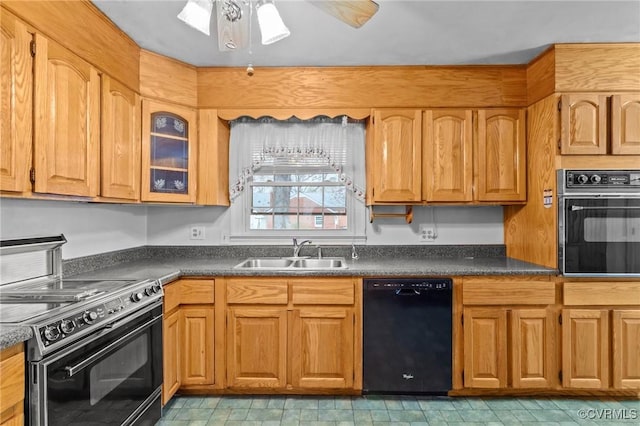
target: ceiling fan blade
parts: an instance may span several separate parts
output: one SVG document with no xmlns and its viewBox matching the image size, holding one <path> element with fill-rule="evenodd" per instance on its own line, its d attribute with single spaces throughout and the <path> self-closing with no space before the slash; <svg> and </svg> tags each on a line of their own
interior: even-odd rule
<svg viewBox="0 0 640 426">
<path fill-rule="evenodd" d="M 359 28 L 363 25 L 378 11 L 379 5 L 371 0 L 323 0 L 319 1 L 310 1 L 311 4 L 340 20 L 355 28 Z"/>
</svg>

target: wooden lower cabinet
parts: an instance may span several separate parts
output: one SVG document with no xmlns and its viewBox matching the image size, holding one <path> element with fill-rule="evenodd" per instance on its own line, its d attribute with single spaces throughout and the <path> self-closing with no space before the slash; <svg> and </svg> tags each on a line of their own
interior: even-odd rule
<svg viewBox="0 0 640 426">
<path fill-rule="evenodd" d="M 462 305 L 463 387 L 489 389 L 551 389 L 557 386 L 557 336 L 556 325 L 558 311 L 553 307 L 556 299 L 555 282 L 543 277 L 504 277 L 465 278 L 462 283 Z"/>
<path fill-rule="evenodd" d="M 164 406 L 179 389 L 215 385 L 215 335 L 214 280 L 190 280 L 184 279 L 172 283 L 164 287 L 163 349 L 163 389 L 162 396 Z"/>
<path fill-rule="evenodd" d="M 640 389 L 640 310 L 613 310 L 613 317 L 613 386 L 617 389 Z"/>
<path fill-rule="evenodd" d="M 530 309 L 484 308 L 465 308 L 464 316 L 464 386 L 474 388 L 549 388 L 553 386 L 554 332 L 552 311 L 548 308 Z"/>
<path fill-rule="evenodd" d="M 23 350 L 23 344 L 18 344 L 5 349 L 0 352 L 0 425 L 18 425 L 22 426 L 24 421 L 24 409 L 23 405 L 25 394 L 25 358 Z"/>
<path fill-rule="evenodd" d="M 483 308 L 465 308 L 464 313 L 464 387 L 493 388 L 502 388 L 507 386 L 507 313 L 505 309 Z"/>
<path fill-rule="evenodd" d="M 234 387 L 280 388 L 286 386 L 287 328 L 287 308 L 243 307 L 229 309 L 227 324 L 227 386 Z"/>
<path fill-rule="evenodd" d="M 348 391 L 361 388 L 361 337 L 360 306 L 361 280 L 349 278 L 321 278 L 289 279 L 284 278 L 232 278 L 227 280 L 227 387 L 234 389 L 269 389 L 276 391 L 311 393 L 327 389 Z"/>
<path fill-rule="evenodd" d="M 291 372 L 291 386 L 302 388 L 338 388 L 347 389 L 353 387 L 354 369 L 354 314 L 352 309 L 342 308 L 308 307 L 309 308 L 296 309 L 292 312 L 290 348 Z"/>
<path fill-rule="evenodd" d="M 214 381 L 214 306 L 194 306 L 186 305 L 181 308 L 182 338 L 182 346 L 184 350 L 182 358 L 182 373 L 181 382 L 183 386 L 210 384 Z"/>
<path fill-rule="evenodd" d="M 163 321 L 163 377 L 162 400 L 164 405 L 168 402 L 179 388 L 181 384 L 181 349 L 180 314 L 179 310 L 175 310 L 171 313 L 164 316 Z"/>
<path fill-rule="evenodd" d="M 563 387 L 570 389 L 586 389 L 623 391 L 640 389 L 640 281 L 573 281 L 563 283 L 563 300 L 565 307 L 562 312 Z"/>
</svg>

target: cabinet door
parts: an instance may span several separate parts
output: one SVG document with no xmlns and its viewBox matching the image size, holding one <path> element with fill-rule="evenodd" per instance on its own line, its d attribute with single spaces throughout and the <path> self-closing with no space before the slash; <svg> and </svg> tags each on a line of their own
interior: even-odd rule
<svg viewBox="0 0 640 426">
<path fill-rule="evenodd" d="M 554 353 L 555 347 L 553 314 L 550 309 L 516 309 L 511 312 L 511 334 L 512 348 L 511 357 L 512 387 L 517 388 L 550 388 L 554 383 Z"/>
<path fill-rule="evenodd" d="M 584 309 L 564 309 L 562 313 L 563 365 L 563 387 L 572 388 L 604 389 L 608 387 L 609 379 L 609 338 L 608 333 L 609 327 L 607 310 Z"/>
<path fill-rule="evenodd" d="M 282 388 L 286 386 L 287 330 L 287 308 L 276 308 L 244 307 L 229 309 L 227 323 L 227 386 L 232 387 L 269 388 Z"/>
<path fill-rule="evenodd" d="M 23 23 L 19 21 L 3 10 L 0 25 L 0 174 L 0 190 L 20 192 L 30 190 L 29 173 L 32 163 L 32 84 L 33 75 L 30 48 L 32 37 Z"/>
<path fill-rule="evenodd" d="M 495 202 L 526 201 L 526 147 L 525 142 L 526 134 L 525 130 L 526 122 L 524 109 L 497 109 L 495 110 L 478 110 L 478 125 L 477 148 L 475 153 L 477 176 L 477 200 Z"/>
<path fill-rule="evenodd" d="M 620 95 L 611 96 L 611 154 L 640 155 L 640 93 Z"/>
<path fill-rule="evenodd" d="M 421 201 L 421 110 L 375 110 L 374 115 L 374 130 L 373 151 L 369 157 L 372 161 L 373 172 L 371 174 L 373 178 L 373 203 L 400 202 L 409 203 Z"/>
<path fill-rule="evenodd" d="M 447 202 L 466 201 L 472 201 L 473 169 L 472 155 L 473 133 L 471 110 L 427 110 L 424 115 L 424 177 L 423 182 L 424 200 L 429 201 L 443 201 Z"/>
<path fill-rule="evenodd" d="M 183 338 L 182 351 L 182 372 L 181 381 L 182 385 L 190 385 L 213 384 L 214 380 L 214 310 L 213 306 L 202 307 L 186 306 L 181 306 L 182 324 L 182 334 Z"/>
<path fill-rule="evenodd" d="M 607 154 L 607 99 L 605 95 L 591 94 L 569 94 L 561 96 L 561 155 L 580 155 Z"/>
<path fill-rule="evenodd" d="M 617 389 L 640 389 L 640 310 L 613 310 L 613 386 Z"/>
<path fill-rule="evenodd" d="M 141 127 L 141 100 L 138 94 L 108 76 L 102 75 L 102 105 L 101 116 L 102 120 L 101 133 L 101 196 L 108 197 L 135 200 L 140 198 Z"/>
<path fill-rule="evenodd" d="M 141 200 L 146 201 L 171 202 L 183 202 L 194 203 L 196 199 L 196 151 L 195 142 L 197 138 L 196 113 L 194 109 L 148 100 L 143 100 L 142 109 L 142 181 Z"/>
<path fill-rule="evenodd" d="M 294 310 L 291 326 L 290 354 L 292 379 L 291 383 L 294 387 L 309 388 L 339 388 L 344 389 L 353 387 L 354 369 L 354 316 L 353 309 L 320 307 L 311 307 Z"/>
<path fill-rule="evenodd" d="M 502 388 L 507 386 L 507 336 L 506 332 L 507 324 L 507 315 L 506 310 L 499 308 L 465 308 L 464 313 L 464 386 L 482 388 Z"/>
<path fill-rule="evenodd" d="M 163 321 L 163 378 L 162 395 L 163 405 L 168 402 L 179 388 L 181 384 L 181 362 L 180 357 L 181 348 L 180 311 L 176 309 L 173 313 L 164 316 Z"/>
<path fill-rule="evenodd" d="M 99 187 L 100 101 L 100 78 L 96 69 L 73 53 L 36 33 L 35 82 L 34 103 L 35 118 L 34 122 L 35 150 L 35 192 L 82 196 L 97 196 Z"/>
</svg>

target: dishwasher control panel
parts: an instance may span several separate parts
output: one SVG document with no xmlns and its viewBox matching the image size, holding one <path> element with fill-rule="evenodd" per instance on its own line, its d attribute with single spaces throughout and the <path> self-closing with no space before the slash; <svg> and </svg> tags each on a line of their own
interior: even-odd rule
<svg viewBox="0 0 640 426">
<path fill-rule="evenodd" d="M 365 286 L 369 290 L 409 289 L 422 290 L 448 290 L 452 289 L 452 279 L 427 279 L 423 280 L 415 279 L 384 279 L 378 280 L 372 279 L 368 279 Z"/>
</svg>

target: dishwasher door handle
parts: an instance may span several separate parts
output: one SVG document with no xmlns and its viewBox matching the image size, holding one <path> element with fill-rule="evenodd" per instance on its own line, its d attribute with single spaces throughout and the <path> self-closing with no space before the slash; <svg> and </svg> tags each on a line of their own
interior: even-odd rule
<svg viewBox="0 0 640 426">
<path fill-rule="evenodd" d="M 416 289 L 397 289 L 394 293 L 398 296 L 416 296 L 421 294 L 420 290 Z"/>
</svg>

